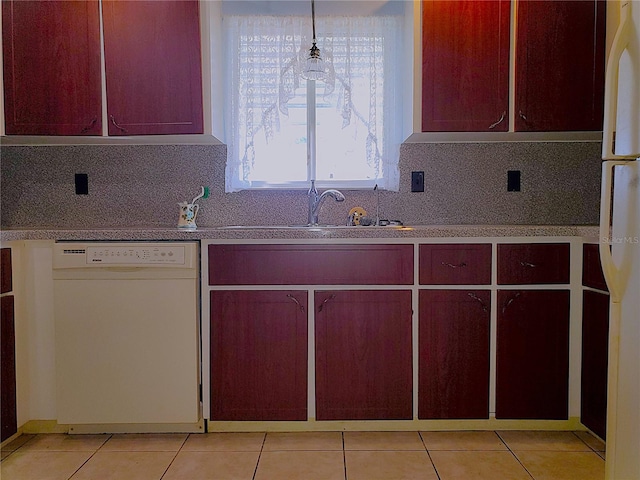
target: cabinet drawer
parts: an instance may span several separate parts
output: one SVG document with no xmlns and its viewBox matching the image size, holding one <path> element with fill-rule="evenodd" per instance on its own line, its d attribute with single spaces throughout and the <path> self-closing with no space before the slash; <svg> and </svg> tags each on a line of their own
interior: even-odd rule
<svg viewBox="0 0 640 480">
<path fill-rule="evenodd" d="M 0 293 L 4 293 L 12 291 L 12 271 L 11 248 L 2 248 L 0 251 Z"/>
<path fill-rule="evenodd" d="M 498 244 L 498 284 L 508 285 L 523 284 L 569 284 L 569 265 L 570 245 L 566 242 L 556 244 Z"/>
<path fill-rule="evenodd" d="M 209 285 L 408 285 L 413 283 L 413 245 L 288 245 L 243 244 L 239 245 L 210 245 L 208 249 L 209 257 Z"/>
<path fill-rule="evenodd" d="M 583 267 L 582 282 L 584 286 L 586 286 L 601 290 L 608 291 L 601 264 L 598 244 L 583 244 Z"/>
<path fill-rule="evenodd" d="M 419 248 L 419 278 L 420 284 L 437 284 L 442 285 L 465 284 L 469 285 L 476 284 L 486 285 L 491 283 L 491 244 L 457 244 L 453 245 L 441 244 L 422 244 Z"/>
</svg>

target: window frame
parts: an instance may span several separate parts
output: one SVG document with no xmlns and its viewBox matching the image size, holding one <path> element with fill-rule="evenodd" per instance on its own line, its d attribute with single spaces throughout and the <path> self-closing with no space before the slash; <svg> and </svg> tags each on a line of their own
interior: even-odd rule
<svg viewBox="0 0 640 480">
<path fill-rule="evenodd" d="M 226 192 L 246 190 L 294 190 L 309 189 L 310 180 L 316 180 L 316 187 L 325 188 L 339 188 L 345 190 L 368 190 L 377 185 L 380 189 L 399 190 L 399 147 L 402 142 L 401 134 L 404 129 L 400 126 L 395 128 L 396 138 L 392 138 L 385 150 L 379 164 L 380 175 L 376 178 L 367 179 L 363 178 L 352 180 L 317 180 L 317 174 L 312 174 L 313 169 L 317 170 L 318 161 L 312 162 L 307 148 L 307 180 L 284 181 L 280 182 L 254 180 L 250 181 L 242 181 L 243 169 L 242 160 L 235 160 L 239 163 L 231 170 L 228 165 L 225 174 Z M 393 33 L 396 42 L 405 43 L 407 19 L 400 16 L 397 20 L 398 28 Z M 406 117 L 402 110 L 406 103 L 396 92 L 392 97 L 395 101 L 397 112 L 391 118 L 396 117 L 401 123 Z M 412 56 L 407 56 L 402 60 L 393 62 L 392 66 L 388 66 L 387 60 L 390 54 L 385 54 L 385 70 L 390 69 L 394 70 L 406 64 L 406 60 Z M 401 90 L 406 87 L 406 82 L 399 79 L 407 77 L 399 75 L 392 80 L 397 84 L 393 88 Z M 316 108 L 315 102 L 311 105 L 307 94 L 307 113 Z M 386 91 L 380 94 L 386 103 L 388 97 Z M 307 121 L 307 129 L 313 125 L 316 130 L 318 125 Z M 312 135 L 307 134 L 307 142 L 311 143 Z M 387 141 L 387 131 L 383 129 L 385 137 L 382 141 Z M 390 162 L 383 156 L 389 156 L 393 157 Z M 234 178 L 229 178 L 230 174 L 234 174 Z M 388 172 L 390 164 L 392 171 Z M 383 117 L 381 111 L 378 116 Z M 394 121 L 386 119 L 382 121 Z M 301 80 L 301 85 L 305 80 Z"/>
</svg>

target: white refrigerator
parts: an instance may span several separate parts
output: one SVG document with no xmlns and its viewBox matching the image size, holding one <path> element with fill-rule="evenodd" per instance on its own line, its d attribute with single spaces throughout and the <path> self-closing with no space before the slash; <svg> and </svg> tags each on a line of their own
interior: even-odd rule
<svg viewBox="0 0 640 480">
<path fill-rule="evenodd" d="M 613 41 L 607 66 L 605 85 L 605 110 L 603 132 L 602 196 L 600 218 L 600 251 L 603 269 L 610 293 L 608 393 L 606 443 L 606 480 L 640 480 L 640 188 L 640 136 L 640 0 L 621 0 L 620 5 L 620 22 Z"/>
</svg>

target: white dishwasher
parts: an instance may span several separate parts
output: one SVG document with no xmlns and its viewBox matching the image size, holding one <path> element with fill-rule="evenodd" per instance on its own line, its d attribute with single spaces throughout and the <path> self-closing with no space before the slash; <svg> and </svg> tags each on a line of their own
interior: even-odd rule
<svg viewBox="0 0 640 480">
<path fill-rule="evenodd" d="M 54 245 L 53 268 L 56 363 L 56 382 L 58 423 L 69 425 L 69 433 L 124 432 L 203 432 L 200 397 L 200 362 L 198 264 L 198 242 L 139 242 L 133 243 L 107 242 L 61 242 Z"/>
</svg>

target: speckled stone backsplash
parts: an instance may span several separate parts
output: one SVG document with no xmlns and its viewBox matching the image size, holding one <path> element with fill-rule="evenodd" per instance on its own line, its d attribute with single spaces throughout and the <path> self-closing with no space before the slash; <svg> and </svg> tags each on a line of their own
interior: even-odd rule
<svg viewBox="0 0 640 480">
<path fill-rule="evenodd" d="M 224 171 L 226 148 L 222 145 L 80 145 L 76 146 L 1 146 L 1 227 L 6 228 L 39 228 L 165 227 L 177 224 L 178 202 L 192 199 L 200 192 L 200 186 L 210 186 L 211 196 L 201 201 L 197 222 L 199 226 L 240 225 L 285 225 L 306 223 L 307 207 L 305 191 L 246 191 L 235 193 L 224 193 Z M 380 218 L 397 219 L 409 225 L 437 225 L 474 224 L 589 225 L 598 223 L 600 179 L 600 142 L 507 142 L 501 143 L 406 143 L 401 148 L 401 183 L 399 192 L 380 192 Z M 344 191 L 347 200 L 342 204 L 327 199 L 320 214 L 320 223 L 343 224 L 352 206 L 360 206 L 375 213 L 376 201 L 373 191 Z M 410 193 L 411 171 L 425 171 L 425 193 Z M 520 192 L 507 192 L 507 170 L 521 170 L 522 188 Z M 89 195 L 75 195 L 75 173 L 88 174 Z"/>
</svg>

